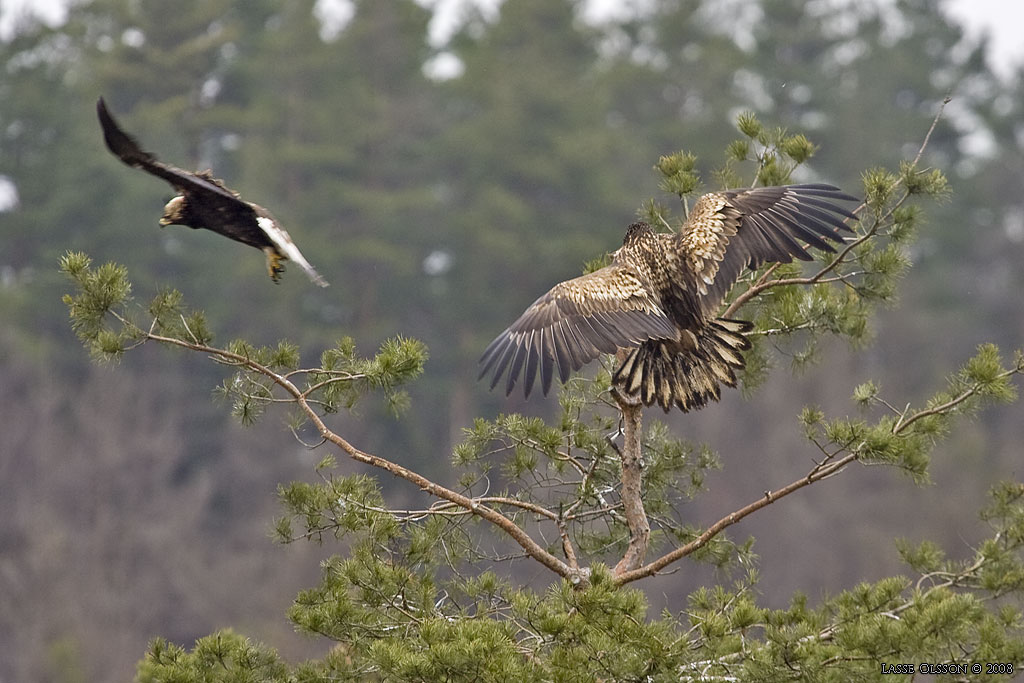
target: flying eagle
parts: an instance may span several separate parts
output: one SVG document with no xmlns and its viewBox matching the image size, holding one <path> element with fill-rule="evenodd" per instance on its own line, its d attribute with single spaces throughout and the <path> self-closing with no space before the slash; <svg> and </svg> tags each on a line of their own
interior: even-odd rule
<svg viewBox="0 0 1024 683">
<path fill-rule="evenodd" d="M 745 267 L 756 268 L 764 263 L 811 259 L 804 245 L 835 252 L 828 240 L 842 242 L 839 230 L 849 230 L 842 218 L 856 220 L 856 215 L 832 202 L 857 200 L 829 184 L 806 184 L 713 192 L 700 197 L 678 234 L 655 232 L 646 222 L 629 225 L 621 248 L 613 253 L 611 265 L 558 284 L 536 301 L 487 347 L 481 358 L 481 378 L 493 371 L 492 390 L 507 369 L 506 395 L 510 394 L 525 367 L 524 394 L 529 397 L 539 369 L 543 394 L 548 394 L 556 366 L 561 381 L 601 354 L 629 348 L 629 354 L 613 374 L 613 386 L 629 395 L 638 395 L 646 406 L 656 402 L 667 412 L 676 405 L 685 413 L 720 397 L 720 384 L 736 386 L 735 371 L 745 366 L 742 354 L 750 345 L 744 334 L 754 327 L 749 322 L 715 317 L 722 301 Z"/>
<path fill-rule="evenodd" d="M 143 150 L 134 138 L 121 129 L 110 113 L 102 97 L 97 101 L 97 112 L 103 131 L 105 143 L 112 153 L 127 165 L 143 170 L 170 183 L 178 194 L 167 203 L 159 222 L 161 226 L 175 224 L 187 226 L 194 229 L 204 228 L 261 250 L 266 254 L 268 274 L 276 283 L 284 269 L 281 260 L 292 260 L 301 267 L 315 284 L 326 288 L 328 284 L 305 259 L 288 234 L 265 208 L 241 199 L 239 194 L 228 188 L 208 170 L 196 173 L 189 172 L 159 161 L 155 156 Z"/>
</svg>

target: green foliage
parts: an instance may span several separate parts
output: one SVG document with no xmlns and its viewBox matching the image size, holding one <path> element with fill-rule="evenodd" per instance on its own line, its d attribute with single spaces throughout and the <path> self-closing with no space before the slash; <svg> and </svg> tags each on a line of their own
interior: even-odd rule
<svg viewBox="0 0 1024 683">
<path fill-rule="evenodd" d="M 374 390 L 383 393 L 390 411 L 397 417 L 410 405 L 407 392 L 400 387 L 416 379 L 422 372 L 429 355 L 425 345 L 418 340 L 399 337 L 385 340 L 373 358 L 363 359 L 357 355 L 354 341 L 349 337 L 343 337 L 335 347 L 322 352 L 320 368 L 310 372 L 308 380 L 311 385 L 319 388 L 318 400 L 327 412 L 335 412 L 341 408 L 351 410 L 363 395 Z"/>
<path fill-rule="evenodd" d="M 942 200 L 948 200 L 953 193 L 942 171 L 938 169 L 919 170 L 916 164 L 903 160 L 900 164 L 900 179 L 908 194 L 914 195 L 919 194 Z"/>
<path fill-rule="evenodd" d="M 282 500 L 292 517 L 278 526 L 284 539 L 349 537 L 349 556 L 325 562 L 322 585 L 301 595 L 289 615 L 300 629 L 339 641 L 346 656 L 317 662 L 318 670 L 345 680 L 503 680 L 510 675 L 526 680 L 589 680 L 594 676 L 612 679 L 687 680 L 719 676 L 751 680 L 844 680 L 877 676 L 880 662 L 924 661 L 960 667 L 986 656 L 1013 663 L 1024 650 L 1024 624 L 1017 609 L 988 607 L 989 600 L 1024 589 L 1024 489 L 1018 484 L 1000 485 L 982 515 L 995 533 L 969 560 L 949 560 L 934 543 L 896 545 L 917 580 L 895 577 L 854 587 L 812 609 L 799 596 L 788 610 L 770 610 L 757 605 L 753 569 L 729 591 L 721 585 L 695 591 L 685 612 L 650 618 L 641 592 L 620 587 L 600 564 L 591 565 L 590 581 L 581 587 L 565 581 L 542 592 L 517 587 L 473 566 L 501 561 L 501 537 L 485 543 L 482 529 L 469 525 L 465 510 L 439 504 L 427 510 L 389 511 L 372 479 L 323 477 L 322 484 L 294 484 L 282 490 Z M 608 384 L 575 379 L 562 391 L 560 427 L 514 414 L 477 422 L 455 454 L 455 464 L 468 471 L 465 488 L 504 481 L 509 487 L 498 496 L 485 490 L 479 500 L 510 508 L 513 520 L 525 521 L 527 509 L 558 509 L 557 527 L 591 558 L 607 553 L 625 531 L 614 513 L 602 523 L 619 531 L 587 532 L 587 521 L 613 501 L 616 457 L 603 433 L 613 425 L 586 407 L 601 401 Z M 865 461 L 890 464 L 921 477 L 926 476 L 926 453 L 940 433 L 934 420 L 948 421 L 978 401 L 1011 399 L 1005 383 L 1022 366 L 1005 367 L 993 348 L 985 346 L 950 382 L 957 397 L 916 412 L 908 409 L 898 422 L 884 416 L 877 425 L 851 420 L 826 421 L 821 411 L 806 409 L 801 419 L 829 461 L 842 450 L 827 451 L 821 435 Z M 672 438 L 657 423 L 647 431 L 645 497 L 652 521 L 667 513 L 669 499 L 683 500 L 700 488 L 702 472 L 716 464 L 712 455 Z M 750 547 L 733 548 L 722 538 L 693 559 L 721 559 L 724 567 L 751 566 Z M 854 392 L 864 406 L 885 404 L 876 385 L 868 382 Z M 689 541 L 698 531 L 672 524 L 677 541 Z M 564 481 L 566 473 L 578 475 L 573 486 Z M 292 531 L 299 520 L 306 531 Z"/>
<path fill-rule="evenodd" d="M 682 151 L 668 156 L 662 156 L 654 167 L 663 177 L 658 187 L 664 192 L 682 197 L 692 194 L 697 188 L 700 182 L 699 175 L 694 171 L 697 159 L 693 153 Z"/>
<path fill-rule="evenodd" d="M 585 262 L 582 271 L 583 274 L 588 274 L 606 266 L 611 263 L 611 256 L 610 252 L 606 252 L 605 254 L 589 261 Z"/>
<path fill-rule="evenodd" d="M 981 517 L 993 526 L 994 537 L 980 545 L 971 559 L 950 561 L 932 544 L 899 544 L 900 553 L 918 579 L 894 577 L 859 585 L 811 607 L 800 594 L 783 610 L 759 606 L 753 573 L 732 586 L 702 587 L 690 595 L 686 609 L 652 618 L 642 592 L 617 585 L 608 569 L 595 564 L 589 584 L 574 587 L 568 580 L 539 591 L 515 586 L 488 570 L 469 575 L 439 571 L 459 549 L 447 544 L 449 522 L 435 517 L 383 511 L 373 485 L 367 479 L 328 480 L 316 486 L 329 489 L 323 502 L 338 494 L 354 539 L 348 557 L 325 561 L 320 585 L 299 595 L 289 615 L 299 629 L 338 642 L 326 657 L 295 668 L 300 680 L 450 680 L 454 681 L 631 680 L 678 681 L 730 678 L 742 680 L 876 680 L 880 663 L 923 662 L 957 667 L 979 661 L 1019 663 L 1024 655 L 1024 622 L 1018 609 L 991 600 L 1020 591 L 1024 583 L 1024 485 L 997 485 Z M 140 668 L 140 680 L 281 680 L 283 674 L 275 654 L 226 631 L 199 641 L 191 653 L 156 639 Z M 1009 680 L 1012 676 L 971 675 L 963 680 Z"/>
<path fill-rule="evenodd" d="M 273 649 L 252 642 L 230 630 L 222 630 L 198 640 L 193 650 L 187 651 L 160 638 L 153 640 L 143 660 L 139 663 L 136 680 L 140 683 L 155 683 L 169 681 L 216 681 L 226 683 L 269 683 L 273 681 L 293 681 L 287 666 Z"/>
<path fill-rule="evenodd" d="M 589 554 L 607 559 L 622 552 L 629 538 L 618 487 L 621 480 L 621 462 L 616 439 L 621 435 L 615 419 L 595 410 L 595 406 L 611 404 L 607 374 L 603 373 L 594 381 L 573 379 L 564 386 L 559 397 L 561 411 L 557 427 L 516 414 L 499 416 L 494 420 L 476 419 L 465 440 L 454 449 L 453 464 L 463 471 L 459 480 L 468 496 L 500 485 L 501 495 L 511 502 L 510 516 L 518 521 L 529 518 L 529 509 L 543 508 L 551 511 L 556 528 Z M 679 523 L 680 506 L 701 492 L 708 471 L 721 467 L 717 457 L 707 445 L 697 445 L 675 437 L 662 422 L 652 421 L 645 432 L 643 446 L 645 455 L 643 497 L 654 524 L 652 532 L 653 548 L 690 541 L 700 532 Z M 736 564 L 738 550 L 725 540 L 699 557 L 723 567 Z"/>
<path fill-rule="evenodd" d="M 201 311 L 186 311 L 183 306 L 183 295 L 177 290 L 169 289 L 161 292 L 155 297 L 148 309 L 148 313 L 154 322 L 153 331 L 162 336 L 184 339 L 199 345 L 209 345 L 214 338 L 209 330 L 205 316 Z"/>
<path fill-rule="evenodd" d="M 384 341 L 371 359 L 358 356 L 352 338 L 341 338 L 336 347 L 321 353 L 321 368 L 302 369 L 298 346 L 283 339 L 275 346 L 257 346 L 238 338 L 222 348 L 211 346 L 213 335 L 202 312 L 186 309 L 182 294 L 175 290 L 159 291 L 145 311 L 150 321 L 145 327 L 134 321 L 144 313 L 130 301 L 132 288 L 125 267 L 109 263 L 93 269 L 89 256 L 69 252 L 61 259 L 60 268 L 76 289 L 76 294 L 66 294 L 62 300 L 68 306 L 72 328 L 93 357 L 102 360 L 119 359 L 126 350 L 150 340 L 210 354 L 216 361 L 237 370 L 216 389 L 216 396 L 232 401 L 232 414 L 247 426 L 258 420 L 267 406 L 280 400 L 274 391 L 289 390 L 293 398 L 300 396 L 326 413 L 352 409 L 368 393 L 379 392 L 393 414 L 398 415 L 409 406 L 409 396 L 403 387 L 420 375 L 429 355 L 425 345 L 417 340 L 398 337 Z M 299 429 L 309 417 L 297 412 L 291 428 Z"/>
<path fill-rule="evenodd" d="M 127 272 L 124 267 L 109 263 L 95 269 L 91 268 L 91 259 L 84 254 L 69 252 L 61 259 L 60 268 L 79 288 L 79 296 L 65 295 L 62 300 L 68 306 L 73 330 L 95 359 L 108 360 L 119 358 L 124 351 L 126 344 L 137 338 L 136 329 L 123 317 L 131 292 L 131 286 L 127 279 Z M 124 322 L 116 330 L 107 325 L 108 315 Z"/>
<path fill-rule="evenodd" d="M 949 434 L 957 417 L 974 415 L 984 404 L 1013 402 L 1017 397 L 1017 390 L 1011 379 L 1024 372 L 1024 363 L 1019 352 L 1011 365 L 1004 364 L 997 348 L 991 344 L 983 344 L 955 375 L 949 378 L 946 388 L 926 400 L 924 408 L 914 408 L 909 404 L 899 410 L 880 394 L 880 388 L 872 381 L 861 384 L 854 391 L 853 398 L 862 408 L 877 407 L 882 411 L 874 425 L 862 419 L 843 418 L 827 421 L 819 410 L 805 410 L 801 418 L 807 437 L 829 460 L 847 452 L 866 463 L 891 465 L 903 470 L 919 483 L 927 482 L 931 451 L 938 442 Z"/>
<path fill-rule="evenodd" d="M 767 185 L 786 184 L 796 167 L 808 161 L 818 149 L 804 134 L 789 135 L 782 127 L 768 131 L 754 112 L 746 111 L 737 115 L 736 122 L 737 128 L 744 137 L 732 141 L 727 145 L 725 153 L 725 165 L 715 170 L 713 175 L 723 188 L 727 188 L 751 184 L 748 180 L 745 184 L 735 169 L 735 162 L 752 161 L 756 163 L 756 176 L 754 184 Z"/>
</svg>

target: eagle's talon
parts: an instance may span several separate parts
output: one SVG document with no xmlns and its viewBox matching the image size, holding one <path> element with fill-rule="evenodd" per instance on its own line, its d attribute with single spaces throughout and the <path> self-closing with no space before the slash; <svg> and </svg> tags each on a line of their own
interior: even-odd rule
<svg viewBox="0 0 1024 683">
<path fill-rule="evenodd" d="M 285 272 L 285 268 L 281 263 L 282 259 L 283 258 L 268 248 L 265 251 L 267 255 L 267 267 L 268 273 L 274 283 L 279 283 L 281 273 Z"/>
</svg>

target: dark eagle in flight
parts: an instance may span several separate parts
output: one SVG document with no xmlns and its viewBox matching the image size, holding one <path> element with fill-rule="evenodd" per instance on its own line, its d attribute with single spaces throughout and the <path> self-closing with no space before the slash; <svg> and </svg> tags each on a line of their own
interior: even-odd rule
<svg viewBox="0 0 1024 683">
<path fill-rule="evenodd" d="M 292 260 L 301 267 L 315 284 L 325 288 L 328 284 L 305 259 L 288 234 L 265 208 L 241 199 L 239 194 L 228 188 L 208 171 L 192 173 L 159 161 L 155 156 L 143 150 L 135 139 L 121 129 L 107 109 L 104 101 L 101 97 L 97 103 L 97 111 L 107 148 L 125 164 L 145 171 L 170 183 L 178 194 L 167 203 L 159 222 L 161 226 L 175 224 L 187 226 L 194 229 L 204 228 L 261 250 L 266 254 L 268 274 L 276 283 L 284 269 L 282 260 Z"/>
<path fill-rule="evenodd" d="M 667 412 L 675 405 L 686 413 L 720 397 L 720 384 L 736 386 L 735 371 L 745 366 L 742 352 L 751 346 L 744 335 L 754 327 L 749 322 L 715 317 L 722 301 L 745 268 L 756 268 L 764 263 L 811 259 L 804 245 L 835 252 L 828 240 L 842 242 L 839 230 L 850 230 L 842 219 L 856 220 L 856 216 L 833 201 L 857 201 L 829 184 L 806 184 L 713 192 L 700 197 L 678 233 L 659 233 L 643 222 L 629 225 L 621 248 L 613 253 L 611 264 L 593 272 L 558 284 L 538 299 L 484 350 L 480 378 L 492 371 L 492 389 L 507 370 L 506 394 L 510 394 L 525 367 L 524 392 L 528 398 L 539 370 L 543 394 L 548 394 L 556 367 L 563 384 L 572 373 L 601 354 L 629 348 L 629 354 L 613 374 L 613 386 L 628 395 L 638 395 L 646 406 L 656 402 Z"/>
</svg>

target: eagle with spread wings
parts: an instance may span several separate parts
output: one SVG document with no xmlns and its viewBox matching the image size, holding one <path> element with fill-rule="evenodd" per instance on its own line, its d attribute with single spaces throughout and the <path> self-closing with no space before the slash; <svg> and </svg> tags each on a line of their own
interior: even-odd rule
<svg viewBox="0 0 1024 683">
<path fill-rule="evenodd" d="M 266 254 L 268 274 L 276 283 L 284 269 L 282 261 L 291 260 L 300 266 L 315 284 L 324 288 L 329 285 L 305 259 L 289 235 L 266 209 L 256 204 L 242 200 L 239 194 L 228 188 L 208 170 L 196 173 L 186 171 L 160 161 L 154 155 L 141 149 L 137 141 L 120 127 L 108 110 L 102 97 L 97 101 L 97 112 L 106 144 L 110 151 L 124 163 L 160 178 L 171 184 L 177 193 L 166 205 L 158 224 L 164 226 L 173 224 L 184 225 L 194 229 L 204 228 L 261 250 Z"/>
<path fill-rule="evenodd" d="M 834 202 L 858 200 L 826 183 L 796 185 L 728 190 L 702 195 L 678 233 L 658 233 L 642 221 L 629 226 L 621 248 L 613 253 L 611 264 L 585 275 L 558 284 L 538 299 L 487 347 L 481 358 L 480 379 L 492 371 L 491 389 L 507 371 L 506 395 L 510 394 L 522 373 L 525 397 L 529 397 L 539 371 L 543 394 L 548 394 L 556 368 L 561 381 L 601 354 L 626 349 L 629 353 L 613 374 L 613 387 L 650 405 L 656 402 L 667 412 L 675 405 L 686 413 L 720 397 L 720 385 L 736 386 L 736 371 L 744 367 L 743 352 L 751 346 L 745 335 L 753 326 L 750 322 L 721 318 L 716 315 L 724 299 L 745 268 L 753 269 L 765 263 L 812 259 L 806 245 L 834 253 L 832 242 L 841 243 L 846 219 L 857 220 L 856 215 Z"/>
</svg>

